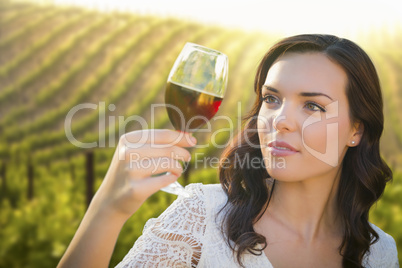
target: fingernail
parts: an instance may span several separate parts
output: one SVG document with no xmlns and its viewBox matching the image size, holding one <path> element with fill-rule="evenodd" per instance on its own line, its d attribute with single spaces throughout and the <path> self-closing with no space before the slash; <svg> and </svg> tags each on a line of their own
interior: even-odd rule
<svg viewBox="0 0 402 268">
<path fill-rule="evenodd" d="M 197 139 L 195 137 L 191 136 L 190 135 L 190 139 L 193 145 L 194 143 L 194 146 L 197 142 Z"/>
</svg>

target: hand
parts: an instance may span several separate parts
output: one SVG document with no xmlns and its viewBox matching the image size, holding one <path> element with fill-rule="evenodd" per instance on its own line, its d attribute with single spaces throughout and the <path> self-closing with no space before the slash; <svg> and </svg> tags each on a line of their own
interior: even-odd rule
<svg viewBox="0 0 402 268">
<path fill-rule="evenodd" d="M 182 166 L 179 161 L 189 161 L 191 157 L 189 152 L 182 147 L 190 147 L 196 145 L 196 140 L 188 133 L 169 130 L 143 130 L 128 133 L 122 136 L 117 147 L 108 171 L 102 184 L 93 199 L 91 206 L 97 206 L 97 210 L 108 210 L 127 219 L 135 212 L 148 197 L 162 188 L 177 180 L 183 172 Z M 162 173 L 163 175 L 155 176 Z"/>
</svg>

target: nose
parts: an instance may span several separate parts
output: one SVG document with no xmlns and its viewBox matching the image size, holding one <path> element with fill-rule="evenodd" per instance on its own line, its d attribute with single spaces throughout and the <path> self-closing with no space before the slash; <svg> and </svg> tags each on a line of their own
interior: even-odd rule
<svg viewBox="0 0 402 268">
<path fill-rule="evenodd" d="M 273 120 L 272 122 L 273 128 L 279 132 L 289 132 L 294 131 L 296 126 L 294 118 L 295 114 L 295 111 L 290 108 L 292 107 L 283 105 L 279 111 L 274 115 L 273 116 Z"/>
</svg>

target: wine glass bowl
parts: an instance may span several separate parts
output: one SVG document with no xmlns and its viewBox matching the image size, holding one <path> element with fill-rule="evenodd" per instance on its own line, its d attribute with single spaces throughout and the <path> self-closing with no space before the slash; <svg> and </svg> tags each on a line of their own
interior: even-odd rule
<svg viewBox="0 0 402 268">
<path fill-rule="evenodd" d="M 227 84 L 228 74 L 228 57 L 221 52 L 191 43 L 187 42 L 172 68 L 168 78 L 165 95 L 165 101 L 170 121 L 177 131 L 194 132 L 205 124 L 216 114 L 223 99 Z"/>
<path fill-rule="evenodd" d="M 175 62 L 168 77 L 165 94 L 165 103 L 168 115 L 173 127 L 177 130 L 185 132 L 193 132 L 200 128 L 210 120 L 217 112 L 221 104 L 226 90 L 228 78 L 228 57 L 224 54 L 216 50 L 192 43 L 186 43 Z M 188 195 L 179 183 L 175 182 L 160 190 L 179 195 Z"/>
</svg>

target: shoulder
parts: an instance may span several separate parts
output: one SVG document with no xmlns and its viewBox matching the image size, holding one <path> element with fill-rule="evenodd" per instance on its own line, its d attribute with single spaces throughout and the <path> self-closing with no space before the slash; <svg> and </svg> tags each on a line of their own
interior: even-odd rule
<svg viewBox="0 0 402 268">
<path fill-rule="evenodd" d="M 186 187 L 187 196 L 180 196 L 157 218 L 153 218 L 148 220 L 143 230 L 143 234 L 138 238 L 133 247 L 119 265 L 118 267 L 189 267 L 199 262 L 201 255 L 204 242 L 205 231 L 208 225 L 209 217 L 208 207 L 210 203 L 210 197 L 219 192 L 219 186 L 196 184 L 192 184 Z"/>
<path fill-rule="evenodd" d="M 200 183 L 195 184 L 191 184 L 185 187 L 185 189 L 188 194 L 187 196 L 179 195 L 177 199 L 156 219 L 151 219 L 146 223 L 145 230 L 152 226 L 160 226 L 160 224 L 154 224 L 157 222 L 162 223 L 179 222 L 188 222 L 186 223 L 197 221 L 198 224 L 205 225 L 209 214 L 217 206 L 217 202 L 214 200 L 220 199 L 224 200 L 226 195 L 220 184 L 212 184 L 204 185 Z M 163 224 L 164 229 L 169 229 L 168 227 L 178 226 L 176 225 Z M 178 229 L 173 231 L 179 231 Z"/>
<path fill-rule="evenodd" d="M 207 214 L 216 212 L 216 210 L 220 210 L 226 203 L 227 199 L 227 196 L 221 185 L 222 184 L 210 184 L 204 185 L 200 183 L 193 184 L 187 185 L 185 189 L 191 196 L 187 199 L 203 204 L 206 210 Z M 181 200 L 181 197 L 177 198 Z"/>
<path fill-rule="evenodd" d="M 195 184 L 191 184 L 185 187 L 186 192 L 190 195 L 187 197 L 179 196 L 176 202 L 195 202 L 203 204 L 208 210 L 210 207 L 210 205 L 218 206 L 220 203 L 225 202 L 226 204 L 227 196 L 220 184 L 207 184 L 205 185 L 201 183 L 197 183 Z"/>
<path fill-rule="evenodd" d="M 192 196 L 203 196 L 208 195 L 212 193 L 222 195 L 222 196 L 225 195 L 225 194 L 222 188 L 221 184 L 207 184 L 205 185 L 201 183 L 192 183 L 194 184 L 190 184 L 185 187 L 186 191 Z"/>
<path fill-rule="evenodd" d="M 366 253 L 365 259 L 367 267 L 398 267 L 398 254 L 396 245 L 395 241 L 392 236 L 386 233 L 377 226 L 371 223 L 370 222 L 371 227 L 375 230 L 379 237 L 379 238 L 375 243 L 370 246 L 370 251 Z"/>
</svg>

